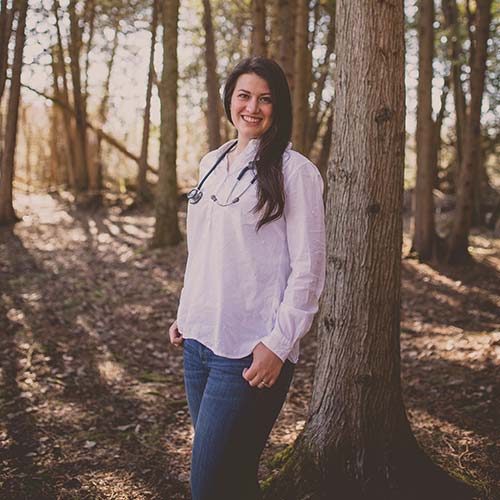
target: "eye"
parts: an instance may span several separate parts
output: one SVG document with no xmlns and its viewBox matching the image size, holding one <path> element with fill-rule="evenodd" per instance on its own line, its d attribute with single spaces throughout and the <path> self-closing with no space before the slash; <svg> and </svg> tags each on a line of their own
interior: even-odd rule
<svg viewBox="0 0 500 500">
<path fill-rule="evenodd" d="M 248 98 L 248 94 L 243 93 L 239 93 L 238 96 L 238 98 L 243 99 L 244 99 Z"/>
<path fill-rule="evenodd" d="M 265 97 L 261 97 L 260 100 L 263 103 L 267 104 L 271 104 L 272 102 L 272 101 L 271 97 L 267 96 L 263 96 Z"/>
</svg>

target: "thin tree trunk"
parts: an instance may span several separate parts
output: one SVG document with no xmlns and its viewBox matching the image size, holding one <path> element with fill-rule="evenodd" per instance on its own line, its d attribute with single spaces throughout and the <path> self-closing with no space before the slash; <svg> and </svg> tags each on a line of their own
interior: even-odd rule
<svg viewBox="0 0 500 500">
<path fill-rule="evenodd" d="M 280 0 L 272 0 L 270 10 L 270 16 L 271 24 L 269 36 L 268 51 L 269 57 L 273 59 L 278 60 L 279 56 L 282 34 L 280 31 L 280 23 L 281 19 L 280 8 Z"/>
<path fill-rule="evenodd" d="M 331 110 L 327 119 L 326 129 L 321 142 L 321 146 L 320 155 L 318 161 L 318 168 L 322 176 L 324 183 L 325 188 L 323 197 L 325 201 L 328 196 L 328 184 L 327 175 L 328 161 L 330 157 L 332 143 L 333 121 L 333 113 Z"/>
<path fill-rule="evenodd" d="M 177 51 L 179 0 L 165 0 L 162 4 L 163 38 L 163 65 L 162 78 L 159 88 L 161 107 L 161 117 L 160 134 L 162 138 L 160 146 L 159 177 L 156 192 L 156 213 L 155 228 L 152 243 L 152 247 L 162 247 L 178 243 L 181 239 L 177 213 L 178 195 L 176 169 L 177 147 L 177 99 L 178 69 Z"/>
<path fill-rule="evenodd" d="M 66 139 L 66 145 L 68 156 L 67 174 L 69 182 L 69 186 L 73 189 L 75 188 L 77 163 L 75 148 L 75 144 L 72 133 L 72 118 L 69 109 L 71 109 L 64 52 L 60 27 L 59 16 L 59 4 L 58 0 L 54 0 L 53 7 L 57 37 L 57 61 L 53 66 L 61 77 L 62 83 L 62 93 L 60 97 L 65 105 L 62 109 L 62 115 L 64 123 L 64 132 Z M 57 74 L 53 75 L 57 80 Z"/>
<path fill-rule="evenodd" d="M 265 491 L 265 498 L 275 500 L 332 499 L 353 500 L 368 499 L 401 500 L 463 498 L 458 492 L 442 488 L 441 471 L 433 467 L 419 448 L 410 430 L 401 395 L 399 328 L 405 123 L 404 50 L 404 24 L 403 1 L 383 2 L 376 0 L 339 0 L 337 14 L 337 60 L 335 84 L 333 150 L 328 172 L 329 192 L 327 203 L 327 277 L 318 322 L 318 352 L 313 391 L 307 422 L 282 470 Z M 366 69 L 370 67 L 370 78 L 366 78 Z"/>
<path fill-rule="evenodd" d="M 451 64 L 451 79 L 455 108 L 456 149 L 457 160 L 454 176 L 456 185 L 463 160 L 464 134 L 466 123 L 466 102 L 461 77 L 462 73 L 461 66 L 462 53 L 459 34 L 459 24 L 456 0 L 442 0 L 442 5 L 445 21 L 445 28 L 449 31 L 448 42 L 448 51 Z"/>
<path fill-rule="evenodd" d="M 471 42 L 474 56 L 471 60 L 470 93 L 470 101 L 465 138 L 463 163 L 460 169 L 460 175 L 457 193 L 457 205 L 454 223 L 447 242 L 448 246 L 446 259 L 449 264 L 461 264 L 470 260 L 470 255 L 468 249 L 468 240 L 472 219 L 472 213 L 474 205 L 474 180 L 478 173 L 478 168 L 480 148 L 480 129 L 481 107 L 484 89 L 487 51 L 487 45 L 490 34 L 491 6 L 492 0 L 477 0 L 477 8 L 474 38 Z"/>
<path fill-rule="evenodd" d="M 87 44 L 85 50 L 84 84 L 83 91 L 83 101 L 85 117 L 87 114 L 88 86 L 89 73 L 90 63 L 90 54 L 92 49 L 92 45 L 94 36 L 94 31 L 96 12 L 95 0 L 85 0 L 85 13 L 84 18 L 88 23 L 88 37 Z"/>
<path fill-rule="evenodd" d="M 433 261 L 437 256 L 436 251 L 437 240 L 435 228 L 433 190 L 436 174 L 433 155 L 435 139 L 435 124 L 432 118 L 432 86 L 433 72 L 434 38 L 433 24 L 434 20 L 434 0 L 419 0 L 418 23 L 419 53 L 419 74 L 417 92 L 417 130 L 416 134 L 417 154 L 417 165 L 415 197 L 415 207 L 412 249 L 418 256 L 421 262 Z"/>
<path fill-rule="evenodd" d="M 279 0 L 280 9 L 279 8 L 281 20 L 280 27 L 281 41 L 279 57 L 278 61 L 284 71 L 287 78 L 290 89 L 293 95 L 294 85 L 294 64 L 293 51 L 289 49 L 295 46 L 295 34 L 296 4 L 298 0 Z"/>
<path fill-rule="evenodd" d="M 318 70 L 320 75 L 316 83 L 314 94 L 314 99 L 309 118 L 309 125 L 307 128 L 307 138 L 306 151 L 311 155 L 319 130 L 321 124 L 320 115 L 320 109 L 322 101 L 322 96 L 325 86 L 327 77 L 330 70 L 330 58 L 335 46 L 335 10 L 334 6 L 331 10 L 331 22 L 327 37 L 325 57 Z"/>
<path fill-rule="evenodd" d="M 14 165 L 17 134 L 17 129 L 20 99 L 21 77 L 25 39 L 25 29 L 28 5 L 28 0 L 21 0 L 19 4 L 15 41 L 14 58 L 12 68 L 12 76 L 9 96 L 5 135 L 5 142 L 0 167 L 0 225 L 8 225 L 16 222 L 19 220 L 16 215 L 13 206 L 13 185 L 15 165 Z"/>
<path fill-rule="evenodd" d="M 219 83 L 217 73 L 217 63 L 211 9 L 210 0 L 203 0 L 204 11 L 203 14 L 203 22 L 206 40 L 205 56 L 206 66 L 207 106 L 207 121 L 209 149 L 212 150 L 220 146 L 221 141 L 220 130 L 220 109 L 218 101 L 220 100 L 219 91 Z"/>
<path fill-rule="evenodd" d="M 111 77 L 118 45 L 120 29 L 119 26 L 119 17 L 117 16 L 114 27 L 114 35 L 111 52 L 107 67 L 107 75 L 104 83 L 103 92 L 103 96 L 99 107 L 99 111 L 100 125 L 104 126 L 107 119 L 108 109 L 109 106 L 110 88 Z"/>
<path fill-rule="evenodd" d="M 294 79 L 293 102 L 293 114 L 294 118 L 292 138 L 294 149 L 300 152 L 305 152 L 305 147 L 308 112 L 308 83 L 309 73 L 306 69 L 308 65 L 308 19 L 309 13 L 308 4 L 308 0 L 297 0 L 296 23 L 294 55 Z"/>
<path fill-rule="evenodd" d="M 73 93 L 73 101 L 75 113 L 76 135 L 76 153 L 77 167 L 75 170 L 75 189 L 78 194 L 88 189 L 88 166 L 87 149 L 86 120 L 84 103 L 84 99 L 82 95 L 80 62 L 81 42 L 81 35 L 76 12 L 76 0 L 70 0 L 69 4 L 70 26 L 70 46 L 71 69 Z"/>
<path fill-rule="evenodd" d="M 150 200 L 152 196 L 148 188 L 146 180 L 150 126 L 150 116 L 153 76 L 154 74 L 154 59 L 158 18 L 159 0 L 153 0 L 152 12 L 151 37 L 150 57 L 148 77 L 147 81 L 146 98 L 144 115 L 142 141 L 137 182 L 137 193 L 138 197 L 141 201 Z"/>
<path fill-rule="evenodd" d="M 0 103 L 1 103 L 6 81 L 8 62 L 8 46 L 12 31 L 12 26 L 14 15 L 14 6 L 10 9 L 7 8 L 7 0 L 1 0 L 0 25 Z"/>
<path fill-rule="evenodd" d="M 446 103 L 449 91 L 450 83 L 450 79 L 449 75 L 446 75 L 441 93 L 440 104 L 440 109 L 435 121 L 433 134 L 434 134 L 432 157 L 432 164 L 435 165 L 434 172 L 434 179 L 433 183 L 435 188 L 439 188 L 439 173 L 441 169 L 441 146 L 442 142 L 441 137 L 441 133 L 443 121 L 446 114 Z"/>
<path fill-rule="evenodd" d="M 252 0 L 251 8 L 252 12 L 252 26 L 251 49 L 251 55 L 266 56 L 266 23 L 265 0 Z"/>
</svg>

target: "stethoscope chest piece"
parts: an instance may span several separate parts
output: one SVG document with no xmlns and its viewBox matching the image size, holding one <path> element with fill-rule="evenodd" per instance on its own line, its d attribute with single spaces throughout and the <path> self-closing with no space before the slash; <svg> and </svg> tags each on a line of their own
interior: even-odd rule
<svg viewBox="0 0 500 500">
<path fill-rule="evenodd" d="M 202 190 L 196 187 L 195 187 L 187 194 L 187 198 L 189 203 L 194 204 L 198 203 L 201 199 L 203 195 L 203 194 Z"/>
</svg>

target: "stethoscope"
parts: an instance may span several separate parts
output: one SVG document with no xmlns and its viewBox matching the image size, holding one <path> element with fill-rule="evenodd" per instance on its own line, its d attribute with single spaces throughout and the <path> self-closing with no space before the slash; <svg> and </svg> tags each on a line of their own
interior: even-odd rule
<svg viewBox="0 0 500 500">
<path fill-rule="evenodd" d="M 226 156 L 229 152 L 233 150 L 238 141 L 236 140 L 226 149 L 202 179 L 199 183 L 197 187 L 193 188 L 187 195 L 188 202 L 192 204 L 198 203 L 201 199 L 203 195 L 202 186 L 210 175 Z M 243 194 L 250 188 L 257 179 L 257 175 L 255 175 L 248 186 L 237 196 L 228 203 L 221 203 L 217 198 L 216 194 L 211 195 L 211 199 L 220 206 L 224 207 L 238 202 Z M 240 171 L 232 188 L 227 197 L 229 199 L 236 188 L 238 183 L 247 171 L 255 169 L 254 161 L 252 161 Z"/>
</svg>

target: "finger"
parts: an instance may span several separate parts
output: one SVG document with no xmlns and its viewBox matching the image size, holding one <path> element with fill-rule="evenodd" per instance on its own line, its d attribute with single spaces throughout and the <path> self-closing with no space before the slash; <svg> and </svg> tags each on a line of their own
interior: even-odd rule
<svg viewBox="0 0 500 500">
<path fill-rule="evenodd" d="M 258 386 L 265 380 L 266 380 L 265 376 L 261 373 L 257 373 L 249 382 L 251 386 Z"/>
<path fill-rule="evenodd" d="M 244 378 L 248 381 L 252 380 L 255 377 L 256 373 L 256 369 L 254 365 L 254 363 L 252 363 L 252 365 L 248 368 L 244 368 L 242 373 L 243 377 Z"/>
</svg>

